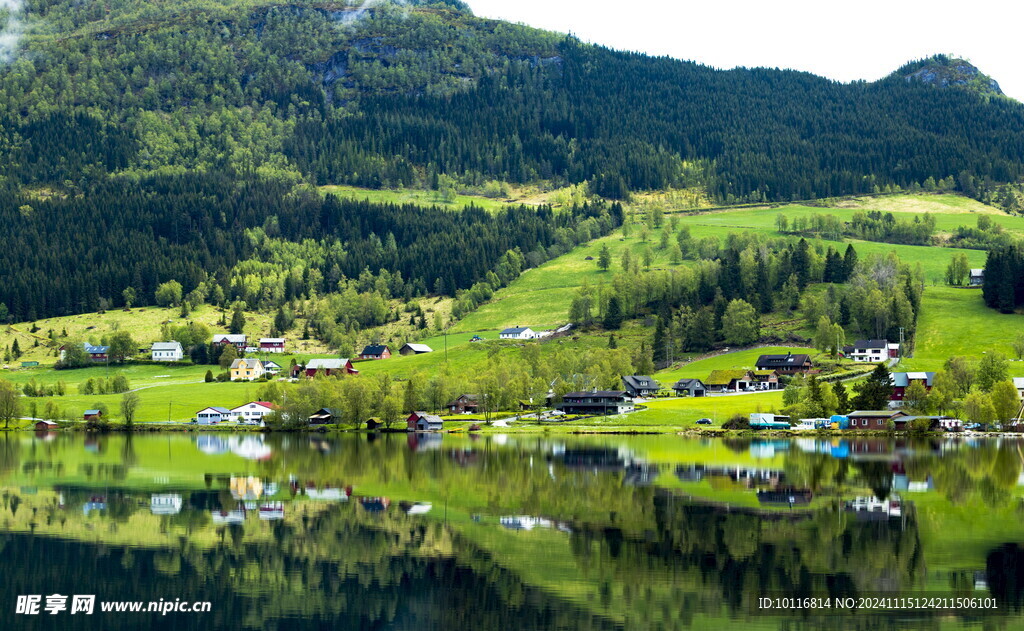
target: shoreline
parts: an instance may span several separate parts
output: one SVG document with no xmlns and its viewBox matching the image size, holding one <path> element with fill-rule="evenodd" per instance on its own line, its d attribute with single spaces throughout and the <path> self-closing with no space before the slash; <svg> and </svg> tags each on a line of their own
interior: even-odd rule
<svg viewBox="0 0 1024 631">
<path fill-rule="evenodd" d="M 127 428 L 122 425 L 98 429 L 87 428 L 82 424 L 68 425 L 42 430 L 32 426 L 0 428 L 0 432 L 31 432 L 36 434 L 79 433 L 98 434 L 113 433 L 138 434 L 161 433 L 228 433 L 293 434 L 298 433 L 321 434 L 433 434 L 440 435 L 549 434 L 580 435 L 647 435 L 682 436 L 712 438 L 755 437 L 790 438 L 833 438 L 852 437 L 865 438 L 948 437 L 1024 437 L 1024 432 L 984 432 L 966 431 L 956 432 L 934 431 L 858 430 L 847 429 L 797 430 L 710 429 L 679 426 L 625 428 L 619 427 L 604 429 L 584 426 L 532 425 L 489 426 L 481 424 L 480 430 L 471 431 L 463 427 L 436 431 L 409 431 L 401 427 L 368 429 L 364 427 L 356 429 L 329 425 L 282 429 L 248 426 L 199 426 L 183 424 L 151 424 L 147 423 Z"/>
</svg>

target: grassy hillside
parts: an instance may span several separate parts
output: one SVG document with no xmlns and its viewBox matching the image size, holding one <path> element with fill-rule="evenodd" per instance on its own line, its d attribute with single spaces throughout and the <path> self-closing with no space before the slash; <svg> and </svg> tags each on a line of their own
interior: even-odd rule
<svg viewBox="0 0 1024 631">
<path fill-rule="evenodd" d="M 743 350 L 734 352 L 725 353 L 679 365 L 675 365 L 653 376 L 666 388 L 682 378 L 697 378 L 704 380 L 714 370 L 741 369 L 739 368 L 754 369 L 758 357 L 763 354 L 806 353 L 815 354 L 816 350 L 799 347 L 794 347 L 776 346 Z"/>
<path fill-rule="evenodd" d="M 950 356 L 979 356 L 986 351 L 998 351 L 1009 357 L 1013 354 L 1011 343 L 1024 329 L 1024 316 L 1017 314 L 1003 314 L 984 305 L 980 290 L 936 286 L 927 288 L 924 294 L 922 313 L 919 323 L 917 346 L 913 358 L 905 359 L 903 363 L 908 369 L 923 370 L 938 370 Z M 1011 368 L 1012 376 L 1024 376 L 1024 368 L 1018 364 L 1016 368 Z"/>
<path fill-rule="evenodd" d="M 26 322 L 0 328 L 0 349 L 7 349 L 16 338 L 23 354 L 21 358 L 10 363 L 11 367 L 16 367 L 23 361 L 38 361 L 42 364 L 51 365 L 57 360 L 56 349 L 47 347 L 49 331 L 53 331 L 57 336 L 85 340 L 99 343 L 102 338 L 118 331 L 128 331 L 141 348 L 148 347 L 153 341 L 163 341 L 161 331 L 164 324 L 178 327 L 190 322 L 200 323 L 208 327 L 212 333 L 227 333 L 228 327 L 220 323 L 223 317 L 230 319 L 231 313 L 224 314 L 220 309 L 207 305 L 201 305 L 184 318 L 180 317 L 180 309 L 155 307 L 135 308 L 129 311 L 119 310 L 42 319 L 32 323 Z M 250 311 L 245 313 L 246 319 L 245 333 L 252 339 L 270 336 L 272 315 Z M 304 353 L 325 353 L 328 349 L 316 340 L 301 340 L 301 323 L 288 334 L 289 350 Z M 35 334 L 31 332 L 33 324 L 39 329 Z"/>
<path fill-rule="evenodd" d="M 621 230 L 582 246 L 525 273 L 508 287 L 497 292 L 493 300 L 459 322 L 452 330 L 463 332 L 493 330 L 515 325 L 556 326 L 565 322 L 573 292 L 585 283 L 596 289 L 604 282 L 609 282 L 619 265 L 623 251 L 630 248 L 635 259 L 647 245 L 653 250 L 653 268 L 670 268 L 668 251 L 657 248 L 661 230 L 652 230 L 647 244 L 642 241 L 640 226 L 635 226 L 628 238 Z M 975 214 L 985 214 L 1009 231 L 1024 233 L 1024 217 L 1010 216 L 997 209 L 957 195 L 903 195 L 874 198 L 857 198 L 840 202 L 837 207 L 821 208 L 796 205 L 678 214 L 679 226 L 689 226 L 693 238 L 714 237 L 724 240 L 729 234 L 749 231 L 778 236 L 775 219 L 780 212 L 790 217 L 826 213 L 849 216 L 856 210 L 876 210 L 898 213 L 904 218 L 920 212 L 936 213 L 939 228 L 952 229 L 961 225 L 975 226 Z M 921 265 L 929 281 L 941 282 L 946 267 L 955 254 L 964 252 L 972 266 L 984 266 L 985 251 L 892 244 L 852 240 L 838 242 L 809 238 L 810 243 L 845 248 L 846 243 L 853 243 L 861 257 L 894 252 L 906 263 Z M 599 270 L 596 258 L 604 245 L 612 252 L 612 267 L 607 273 Z M 667 219 L 664 230 L 669 230 Z"/>
</svg>

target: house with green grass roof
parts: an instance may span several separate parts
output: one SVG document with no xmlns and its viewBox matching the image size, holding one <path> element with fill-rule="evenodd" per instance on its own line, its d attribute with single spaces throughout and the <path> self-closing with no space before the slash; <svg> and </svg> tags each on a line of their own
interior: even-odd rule
<svg viewBox="0 0 1024 631">
<path fill-rule="evenodd" d="M 776 390 L 780 388 L 779 375 L 777 371 L 773 370 L 756 370 L 752 372 L 754 380 L 754 387 L 758 390 Z"/>
<path fill-rule="evenodd" d="M 733 369 L 729 370 L 713 370 L 704 382 L 708 392 L 737 392 L 746 391 L 753 388 L 755 382 L 755 378 L 751 371 L 740 369 Z"/>
</svg>

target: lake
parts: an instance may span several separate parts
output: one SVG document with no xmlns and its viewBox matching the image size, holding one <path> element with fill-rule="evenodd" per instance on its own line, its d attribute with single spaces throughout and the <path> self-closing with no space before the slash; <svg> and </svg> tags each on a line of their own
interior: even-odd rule
<svg viewBox="0 0 1024 631">
<path fill-rule="evenodd" d="M 1000 629 L 1024 627 L 1024 488 L 1022 444 L 1013 438 L 752 440 L 651 436 L 440 435 L 210 434 L 101 435 L 11 433 L 0 437 L 0 629 L 719 629 L 741 624 L 746 629 Z M 143 611 L 109 611 L 102 608 L 130 608 L 136 600 Z"/>
</svg>

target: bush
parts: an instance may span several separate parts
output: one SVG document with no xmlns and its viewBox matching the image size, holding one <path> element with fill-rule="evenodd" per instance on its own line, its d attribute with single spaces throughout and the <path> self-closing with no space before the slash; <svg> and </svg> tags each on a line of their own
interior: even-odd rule
<svg viewBox="0 0 1024 631">
<path fill-rule="evenodd" d="M 213 376 L 212 370 L 207 370 L 204 379 L 206 383 L 211 383 L 215 381 L 214 374 Z"/>
<path fill-rule="evenodd" d="M 721 426 L 724 429 L 747 430 L 751 429 L 749 418 L 743 415 L 738 414 L 733 416 Z"/>
</svg>

